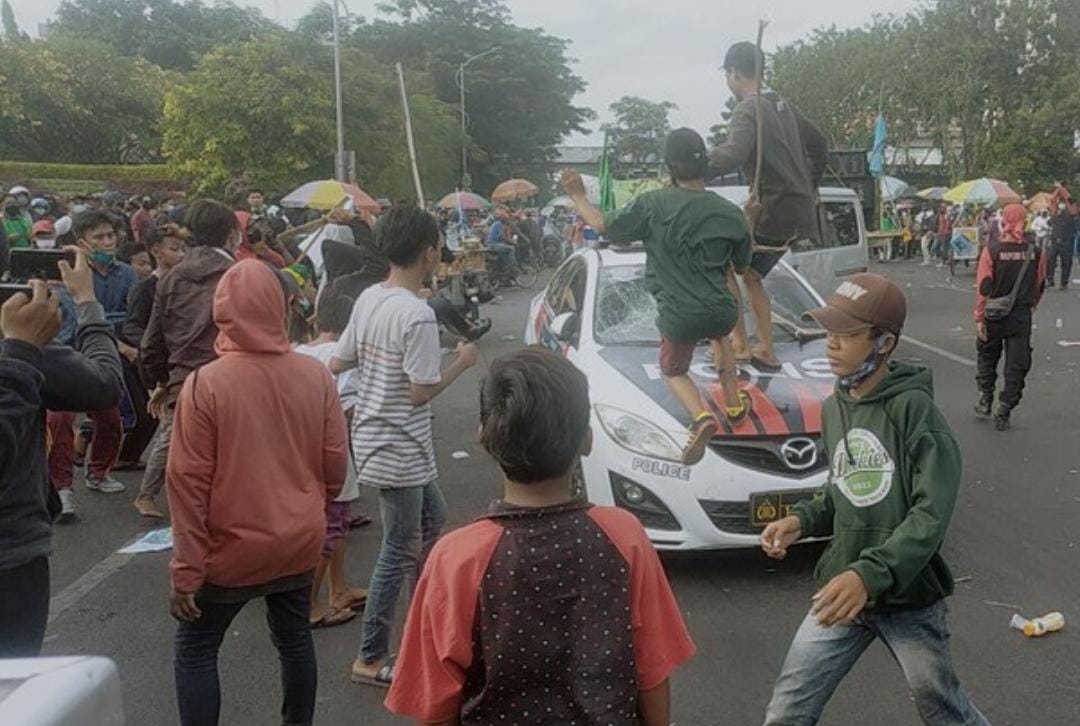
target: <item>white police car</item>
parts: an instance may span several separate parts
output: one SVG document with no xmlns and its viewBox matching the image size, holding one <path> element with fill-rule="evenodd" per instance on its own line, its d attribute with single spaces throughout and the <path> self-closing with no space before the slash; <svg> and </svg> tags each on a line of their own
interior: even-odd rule
<svg viewBox="0 0 1080 726">
<path fill-rule="evenodd" d="M 821 405 L 835 384 L 825 356 L 824 331 L 806 312 L 822 304 L 819 294 L 784 261 L 766 277 L 766 286 L 772 297 L 776 351 L 783 368 L 777 372 L 762 371 L 749 364 L 739 366 L 740 385 L 753 399 L 753 413 L 734 428 L 724 422 L 701 463 L 691 467 L 681 465 L 681 451 L 686 441 L 689 416 L 668 390 L 659 370 L 659 334 L 655 326 L 656 306 L 644 283 L 645 252 L 639 245 L 625 248 L 585 249 L 568 258 L 532 303 L 525 333 L 526 344 L 542 344 L 564 355 L 589 377 L 592 406 L 593 451 L 584 460 L 575 486 L 592 502 L 619 506 L 637 515 L 657 548 L 682 550 L 756 546 L 762 527 L 787 513 L 792 504 L 813 494 L 827 479 L 827 463 L 821 443 Z M 705 345 L 700 347 L 691 370 L 706 398 L 720 406 L 723 397 Z M 747 325 L 753 334 L 753 316 L 747 316 Z"/>
</svg>

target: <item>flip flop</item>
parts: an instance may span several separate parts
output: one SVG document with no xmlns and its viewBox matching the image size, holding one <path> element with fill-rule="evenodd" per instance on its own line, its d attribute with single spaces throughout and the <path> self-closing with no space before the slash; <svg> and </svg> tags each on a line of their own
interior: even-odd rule
<svg viewBox="0 0 1080 726">
<path fill-rule="evenodd" d="M 761 370 L 768 372 L 777 372 L 782 370 L 782 364 L 769 362 L 764 359 L 757 354 L 753 354 L 750 361 L 753 365 Z"/>
<path fill-rule="evenodd" d="M 363 514 L 358 514 L 352 518 L 349 523 L 349 528 L 352 529 L 364 527 L 370 525 L 373 521 L 371 517 Z"/>
<path fill-rule="evenodd" d="M 341 625 L 350 621 L 356 617 L 356 612 L 350 608 L 335 609 L 331 608 L 323 618 L 311 623 L 312 630 Z"/>
<path fill-rule="evenodd" d="M 687 466 L 693 466 L 700 462 L 704 456 L 705 451 L 709 443 L 719 430 L 719 423 L 713 415 L 709 414 L 696 420 L 691 427 L 689 440 L 682 453 L 682 463 Z"/>
<path fill-rule="evenodd" d="M 752 410 L 752 399 L 745 390 L 740 390 L 737 395 L 740 402 L 740 410 L 734 414 L 725 406 L 725 413 L 729 423 L 733 426 L 740 424 L 749 414 Z"/>
<path fill-rule="evenodd" d="M 393 679 L 393 672 L 396 661 L 396 655 L 391 655 L 382 667 L 378 670 L 374 676 L 360 675 L 350 671 L 350 679 L 354 684 L 365 685 L 380 688 L 387 689 L 391 686 Z"/>
</svg>

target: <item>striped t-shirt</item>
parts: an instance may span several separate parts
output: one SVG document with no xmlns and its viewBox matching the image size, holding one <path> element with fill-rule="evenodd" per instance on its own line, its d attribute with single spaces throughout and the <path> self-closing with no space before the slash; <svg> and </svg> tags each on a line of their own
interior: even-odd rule
<svg viewBox="0 0 1080 726">
<path fill-rule="evenodd" d="M 432 385 L 441 381 L 439 336 L 434 311 L 419 297 L 407 289 L 379 284 L 366 289 L 357 301 L 348 325 L 338 342 L 334 356 L 343 361 L 357 363 L 356 404 L 352 425 L 352 445 L 360 483 L 375 487 L 398 488 L 425 485 L 437 477 L 433 445 L 430 405 L 414 406 L 410 400 L 410 383 Z"/>
</svg>

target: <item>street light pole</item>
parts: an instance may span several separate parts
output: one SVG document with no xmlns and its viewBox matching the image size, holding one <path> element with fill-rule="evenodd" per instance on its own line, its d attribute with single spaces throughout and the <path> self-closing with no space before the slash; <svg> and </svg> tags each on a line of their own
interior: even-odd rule
<svg viewBox="0 0 1080 726">
<path fill-rule="evenodd" d="M 334 72 L 335 76 L 336 122 L 337 145 L 335 159 L 335 176 L 337 181 L 346 182 L 344 144 L 343 113 L 342 108 L 342 91 L 340 57 L 339 17 L 339 0 L 334 0 L 333 7 Z"/>
<path fill-rule="evenodd" d="M 471 180 L 468 174 L 467 161 L 467 144 L 468 146 L 466 103 L 465 76 L 465 70 L 468 65 L 477 60 L 500 50 L 498 46 L 470 57 L 459 65 L 458 83 L 460 91 L 459 103 L 460 109 L 462 133 L 462 173 L 461 184 L 462 188 L 468 188 L 471 184 Z"/>
</svg>

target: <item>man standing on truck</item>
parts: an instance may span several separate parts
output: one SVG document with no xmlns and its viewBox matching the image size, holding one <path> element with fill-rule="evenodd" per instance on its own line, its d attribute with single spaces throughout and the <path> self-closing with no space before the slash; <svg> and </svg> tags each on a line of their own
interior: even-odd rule
<svg viewBox="0 0 1080 726">
<path fill-rule="evenodd" d="M 752 360 L 756 366 L 768 370 L 780 370 L 780 365 L 773 348 L 770 299 L 764 287 L 763 279 L 788 249 L 800 247 L 819 238 L 817 189 L 821 182 L 827 162 L 827 140 L 821 131 L 797 109 L 772 91 L 762 92 L 760 102 L 757 97 L 761 86 L 758 76 L 764 73 L 764 55 L 754 43 L 739 42 L 729 48 L 723 64 L 728 86 L 738 102 L 732 114 L 727 141 L 710 152 L 710 175 L 718 176 L 742 169 L 753 188 L 758 137 L 757 109 L 761 108 L 763 149 L 759 198 L 748 203 L 746 211 L 756 248 L 749 269 L 742 274 L 757 325 L 759 344 L 751 351 L 741 313 L 734 334 L 733 345 L 737 360 Z M 732 274 L 728 283 L 738 300 L 739 288 Z"/>
</svg>

